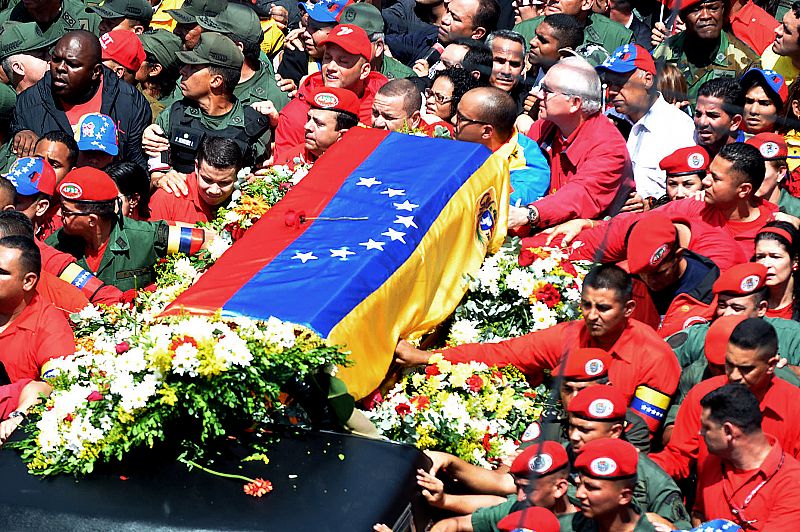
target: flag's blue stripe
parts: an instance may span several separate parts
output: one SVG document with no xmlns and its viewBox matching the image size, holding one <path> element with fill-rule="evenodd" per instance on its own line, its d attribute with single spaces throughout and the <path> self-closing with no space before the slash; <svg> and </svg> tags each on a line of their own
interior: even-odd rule
<svg viewBox="0 0 800 532">
<path fill-rule="evenodd" d="M 296 240 L 237 291 L 222 308 L 225 313 L 265 318 L 271 316 L 309 326 L 324 336 L 357 305 L 382 285 L 409 258 L 450 199 L 483 163 L 491 152 L 479 144 L 436 139 L 426 139 L 392 132 L 347 179 L 319 217 L 367 217 L 368 221 L 316 221 Z M 356 253 L 343 261 L 332 256 L 331 249 L 344 248 Z M 404 234 L 405 243 L 394 241 L 384 235 L 391 228 Z M 412 216 L 417 228 L 396 224 L 397 216 Z M 371 250 L 359 244 L 370 240 L 384 243 L 383 251 Z M 371 187 L 357 185 L 360 179 L 373 177 L 382 183 Z M 318 258 L 304 263 L 293 256 L 309 252 Z M 409 211 L 398 209 L 395 205 L 407 201 L 418 206 Z M 476 224 L 471 211 L 456 223 Z M 388 188 L 405 191 L 404 195 L 389 197 Z M 420 250 L 424 253 L 435 253 L 436 250 Z"/>
</svg>

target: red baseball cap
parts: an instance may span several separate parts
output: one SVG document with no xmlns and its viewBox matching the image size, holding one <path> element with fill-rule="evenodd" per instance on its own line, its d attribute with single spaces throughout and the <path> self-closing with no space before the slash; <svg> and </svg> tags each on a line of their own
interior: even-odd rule
<svg viewBox="0 0 800 532">
<path fill-rule="evenodd" d="M 316 89 L 310 93 L 307 99 L 308 104 L 313 108 L 345 112 L 358 117 L 361 103 L 356 94 L 347 89 L 335 87 L 327 87 L 323 86 Z"/>
<path fill-rule="evenodd" d="M 651 270 L 656 269 L 677 245 L 677 231 L 671 220 L 666 215 L 655 213 L 634 225 L 628 238 L 627 255 L 629 270 L 631 274 L 636 274 Z"/>
<path fill-rule="evenodd" d="M 577 457 L 574 464 L 577 470 L 583 475 L 598 479 L 609 480 L 629 478 L 637 474 L 638 460 L 638 452 L 634 446 L 628 442 L 615 438 L 604 438 L 586 443 L 582 451 Z"/>
<path fill-rule="evenodd" d="M 528 477 L 542 477 L 555 472 L 569 465 L 569 460 L 565 449 L 560 443 L 547 440 L 528 445 L 514 460 L 509 470 L 510 474 Z"/>
<path fill-rule="evenodd" d="M 559 532 L 560 528 L 560 524 L 558 518 L 549 510 L 542 507 L 533 506 L 514 512 L 501 519 L 497 524 L 497 528 L 502 532 Z"/>
<path fill-rule="evenodd" d="M 71 201 L 106 202 L 116 200 L 119 194 L 118 188 L 113 180 L 109 175 L 102 171 L 91 167 L 80 167 L 70 171 L 64 178 L 58 187 L 58 191 L 62 198 Z"/>
<path fill-rule="evenodd" d="M 352 24 L 341 24 L 334 27 L 325 39 L 320 42 L 321 45 L 332 43 L 338 45 L 348 53 L 365 57 L 368 62 L 372 59 L 372 45 L 364 29 Z"/>
<path fill-rule="evenodd" d="M 786 159 L 788 155 L 788 147 L 784 136 L 776 133 L 766 132 L 755 135 L 744 142 L 757 148 L 762 156 L 766 160 Z"/>
<path fill-rule="evenodd" d="M 710 157 L 705 149 L 699 146 L 692 146 L 679 149 L 661 160 L 659 166 L 663 170 L 669 175 L 678 176 L 692 174 L 705 174 L 710 163 Z"/>
<path fill-rule="evenodd" d="M 605 350 L 597 348 L 578 348 L 571 352 L 562 360 L 560 364 L 553 369 L 551 374 L 556 377 L 561 377 L 566 380 L 573 381 L 592 381 L 606 376 L 608 372 L 608 368 L 611 358 L 610 354 Z"/>
<path fill-rule="evenodd" d="M 113 30 L 102 35 L 100 39 L 100 43 L 102 48 L 102 59 L 106 60 L 110 59 L 115 61 L 127 69 L 133 71 L 137 71 L 146 58 L 145 50 L 138 36 L 132 32 L 124 30 Z"/>
<path fill-rule="evenodd" d="M 621 391 L 610 385 L 595 385 L 583 389 L 571 400 L 567 409 L 569 413 L 583 419 L 608 422 L 624 419 L 628 408 L 626 397 Z"/>
<path fill-rule="evenodd" d="M 713 292 L 715 295 L 721 293 L 730 293 L 738 295 L 748 295 L 764 287 L 766 281 L 767 269 L 765 266 L 759 263 L 743 263 L 732 267 L 721 274 L 713 286 Z"/>
<path fill-rule="evenodd" d="M 721 317 L 717 319 L 712 323 L 707 332 L 704 344 L 705 355 L 708 362 L 714 365 L 721 366 L 725 364 L 727 346 L 731 335 L 736 326 L 748 317 L 744 315 L 731 315 Z"/>
</svg>

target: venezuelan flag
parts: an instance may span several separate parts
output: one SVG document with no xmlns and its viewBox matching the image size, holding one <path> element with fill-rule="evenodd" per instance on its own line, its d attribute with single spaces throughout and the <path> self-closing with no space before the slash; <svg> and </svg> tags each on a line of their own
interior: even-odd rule
<svg viewBox="0 0 800 532">
<path fill-rule="evenodd" d="M 477 271 L 488 249 L 495 252 L 505 237 L 509 189 L 507 161 L 478 144 L 426 138 L 361 128 L 351 130 L 315 164 L 310 173 L 223 255 L 205 275 L 166 309 L 165 313 L 212 313 L 220 309 L 223 315 L 275 318 L 308 326 L 334 343 L 347 347 L 355 365 L 338 373 L 356 398 L 364 396 L 380 384 L 392 360 L 397 338 L 419 336 L 441 322 L 452 312 L 466 291 L 465 273 Z M 306 222 L 293 224 L 303 212 Z"/>
</svg>

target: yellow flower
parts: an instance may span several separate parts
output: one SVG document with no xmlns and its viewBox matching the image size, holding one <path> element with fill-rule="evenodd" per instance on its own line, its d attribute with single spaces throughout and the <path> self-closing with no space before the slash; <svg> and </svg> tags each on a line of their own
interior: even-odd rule
<svg viewBox="0 0 800 532">
<path fill-rule="evenodd" d="M 165 386 L 157 392 L 161 397 L 160 402 L 169 406 L 174 406 L 177 401 L 177 396 L 174 388 L 169 386 Z"/>
<path fill-rule="evenodd" d="M 162 373 L 168 373 L 172 366 L 172 356 L 168 350 L 160 349 L 155 349 L 146 354 L 146 357 L 149 362 Z"/>
<path fill-rule="evenodd" d="M 452 366 L 452 370 L 450 380 L 451 384 L 456 387 L 466 387 L 466 380 L 470 378 L 474 374 L 472 367 L 468 364 L 456 364 Z"/>
<path fill-rule="evenodd" d="M 439 441 L 431 435 L 432 429 L 428 427 L 420 426 L 417 429 L 417 433 L 419 437 L 416 444 L 417 448 L 421 449 L 425 449 L 434 448 L 439 444 Z"/>
<path fill-rule="evenodd" d="M 510 388 L 506 388 L 502 391 L 499 403 L 496 409 L 496 416 L 501 419 L 503 419 L 508 416 L 513 406 L 514 389 L 509 387 Z"/>
</svg>

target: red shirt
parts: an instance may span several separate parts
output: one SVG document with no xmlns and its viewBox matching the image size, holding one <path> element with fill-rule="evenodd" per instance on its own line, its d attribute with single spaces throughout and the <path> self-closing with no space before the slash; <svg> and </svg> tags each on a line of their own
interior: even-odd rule
<svg viewBox="0 0 800 532">
<path fill-rule="evenodd" d="M 200 198 L 199 193 L 198 178 L 196 173 L 191 173 L 187 178 L 188 196 L 177 197 L 171 193 L 159 188 L 152 196 L 149 203 L 150 213 L 150 221 L 163 220 L 177 222 L 184 222 L 192 225 L 198 222 L 210 222 L 213 218 L 212 208 Z"/>
<path fill-rule="evenodd" d="M 755 250 L 754 240 L 756 235 L 778 210 L 778 206 L 767 201 L 760 200 L 757 205 L 760 212 L 758 219 L 749 222 L 731 221 L 712 205 L 708 205 L 704 202 L 689 198 L 672 202 L 654 210 L 668 216 L 681 215 L 687 219 L 700 218 L 708 224 L 714 227 L 718 227 L 723 229 L 738 242 L 747 257 L 752 257 Z"/>
<path fill-rule="evenodd" d="M 594 219 L 606 214 L 616 214 L 634 187 L 632 167 L 625 140 L 610 120 L 601 113 L 596 113 L 579 126 L 567 139 L 563 139 L 557 127 L 551 122 L 541 119 L 534 123 L 528 133 L 545 151 L 550 161 L 551 175 L 549 195 L 534 202 L 540 217 L 539 227 L 549 227 L 574 218 Z"/>
<path fill-rule="evenodd" d="M 89 113 L 97 113 L 101 112 L 103 87 L 102 76 L 97 90 L 90 100 L 81 104 L 70 105 L 63 102 L 62 103 L 65 113 L 72 128 L 75 129 L 80 120 L 80 118 Z"/>
<path fill-rule="evenodd" d="M 732 30 L 735 36 L 741 40 L 760 55 L 775 41 L 775 29 L 780 23 L 762 8 L 756 5 L 750 0 L 737 13 L 730 16 L 730 22 Z"/>
<path fill-rule="evenodd" d="M 794 302 L 793 302 L 783 307 L 778 309 L 768 309 L 766 313 L 766 317 L 775 318 L 780 318 L 790 320 L 792 319 L 793 313 Z"/>
<path fill-rule="evenodd" d="M 670 442 L 663 451 L 649 456 L 673 477 L 679 479 L 688 478 L 693 462 L 701 463 L 708 455 L 704 440 L 699 434 L 701 410 L 700 400 L 708 393 L 728 383 L 727 375 L 721 375 L 701 382 L 690 389 L 680 406 L 675 422 Z M 769 388 L 760 402 L 763 417 L 762 427 L 765 432 L 773 434 L 784 449 L 791 455 L 797 457 L 800 453 L 800 415 L 796 414 L 796 405 L 800 403 L 800 389 L 778 378 L 772 377 Z"/>
<path fill-rule="evenodd" d="M 0 386 L 0 420 L 4 420 L 7 419 L 8 415 L 17 408 L 21 391 L 27 384 L 31 382 L 31 379 L 22 379 L 9 385 Z"/>
<path fill-rule="evenodd" d="M 64 312 L 67 317 L 71 313 L 79 312 L 89 304 L 87 296 L 78 288 L 69 283 L 46 271 L 42 271 L 36 287 L 36 292 L 41 296 L 43 300 L 53 304 L 55 307 Z"/>
<path fill-rule="evenodd" d="M 694 509 L 703 515 L 705 521 L 720 518 L 739 524 L 746 530 L 760 530 L 780 532 L 794 532 L 800 527 L 800 464 L 796 459 L 784 452 L 774 436 L 766 434 L 773 448 L 758 469 L 747 471 L 736 470 L 715 455 L 708 455 L 698 466 L 697 496 Z M 751 493 L 755 493 L 749 502 L 744 502 Z M 739 511 L 739 516 L 733 514 L 734 507 Z M 747 526 L 745 520 L 754 522 Z"/>
<path fill-rule="evenodd" d="M 48 245 L 43 240 L 35 239 L 35 241 L 40 250 L 42 262 L 42 271 L 46 272 L 59 277 L 63 274 L 69 265 L 75 263 L 75 257 L 67 253 L 59 251 Z M 122 296 L 122 292 L 114 286 L 106 285 L 95 278 L 96 282 L 86 282 L 81 288 L 81 290 L 91 303 L 112 305 L 121 301 Z M 71 282 L 71 279 L 63 279 L 67 282 Z"/>
<path fill-rule="evenodd" d="M 543 371 L 555 368 L 565 354 L 579 347 L 598 347 L 589 335 L 585 322 L 581 320 L 557 324 L 547 329 L 497 343 L 467 344 L 443 350 L 444 357 L 451 362 L 462 362 L 477 361 L 499 366 L 513 364 L 529 377 L 535 383 L 541 382 Z M 652 328 L 635 320 L 629 320 L 620 337 L 609 351 L 612 357 L 608 370 L 610 382 L 624 394 L 629 404 L 638 386 L 645 385 L 670 396 L 675 392 L 681 372 L 678 361 L 666 342 L 655 333 Z"/>
<path fill-rule="evenodd" d="M 34 296 L 32 300 L 17 318 L 12 321 L 4 331 L 0 333 L 0 360 L 4 365 L 11 381 L 15 382 L 22 379 L 39 379 L 42 367 L 48 360 L 75 353 L 75 346 L 73 332 L 64 314 L 55 307 L 38 296 Z"/>
</svg>

